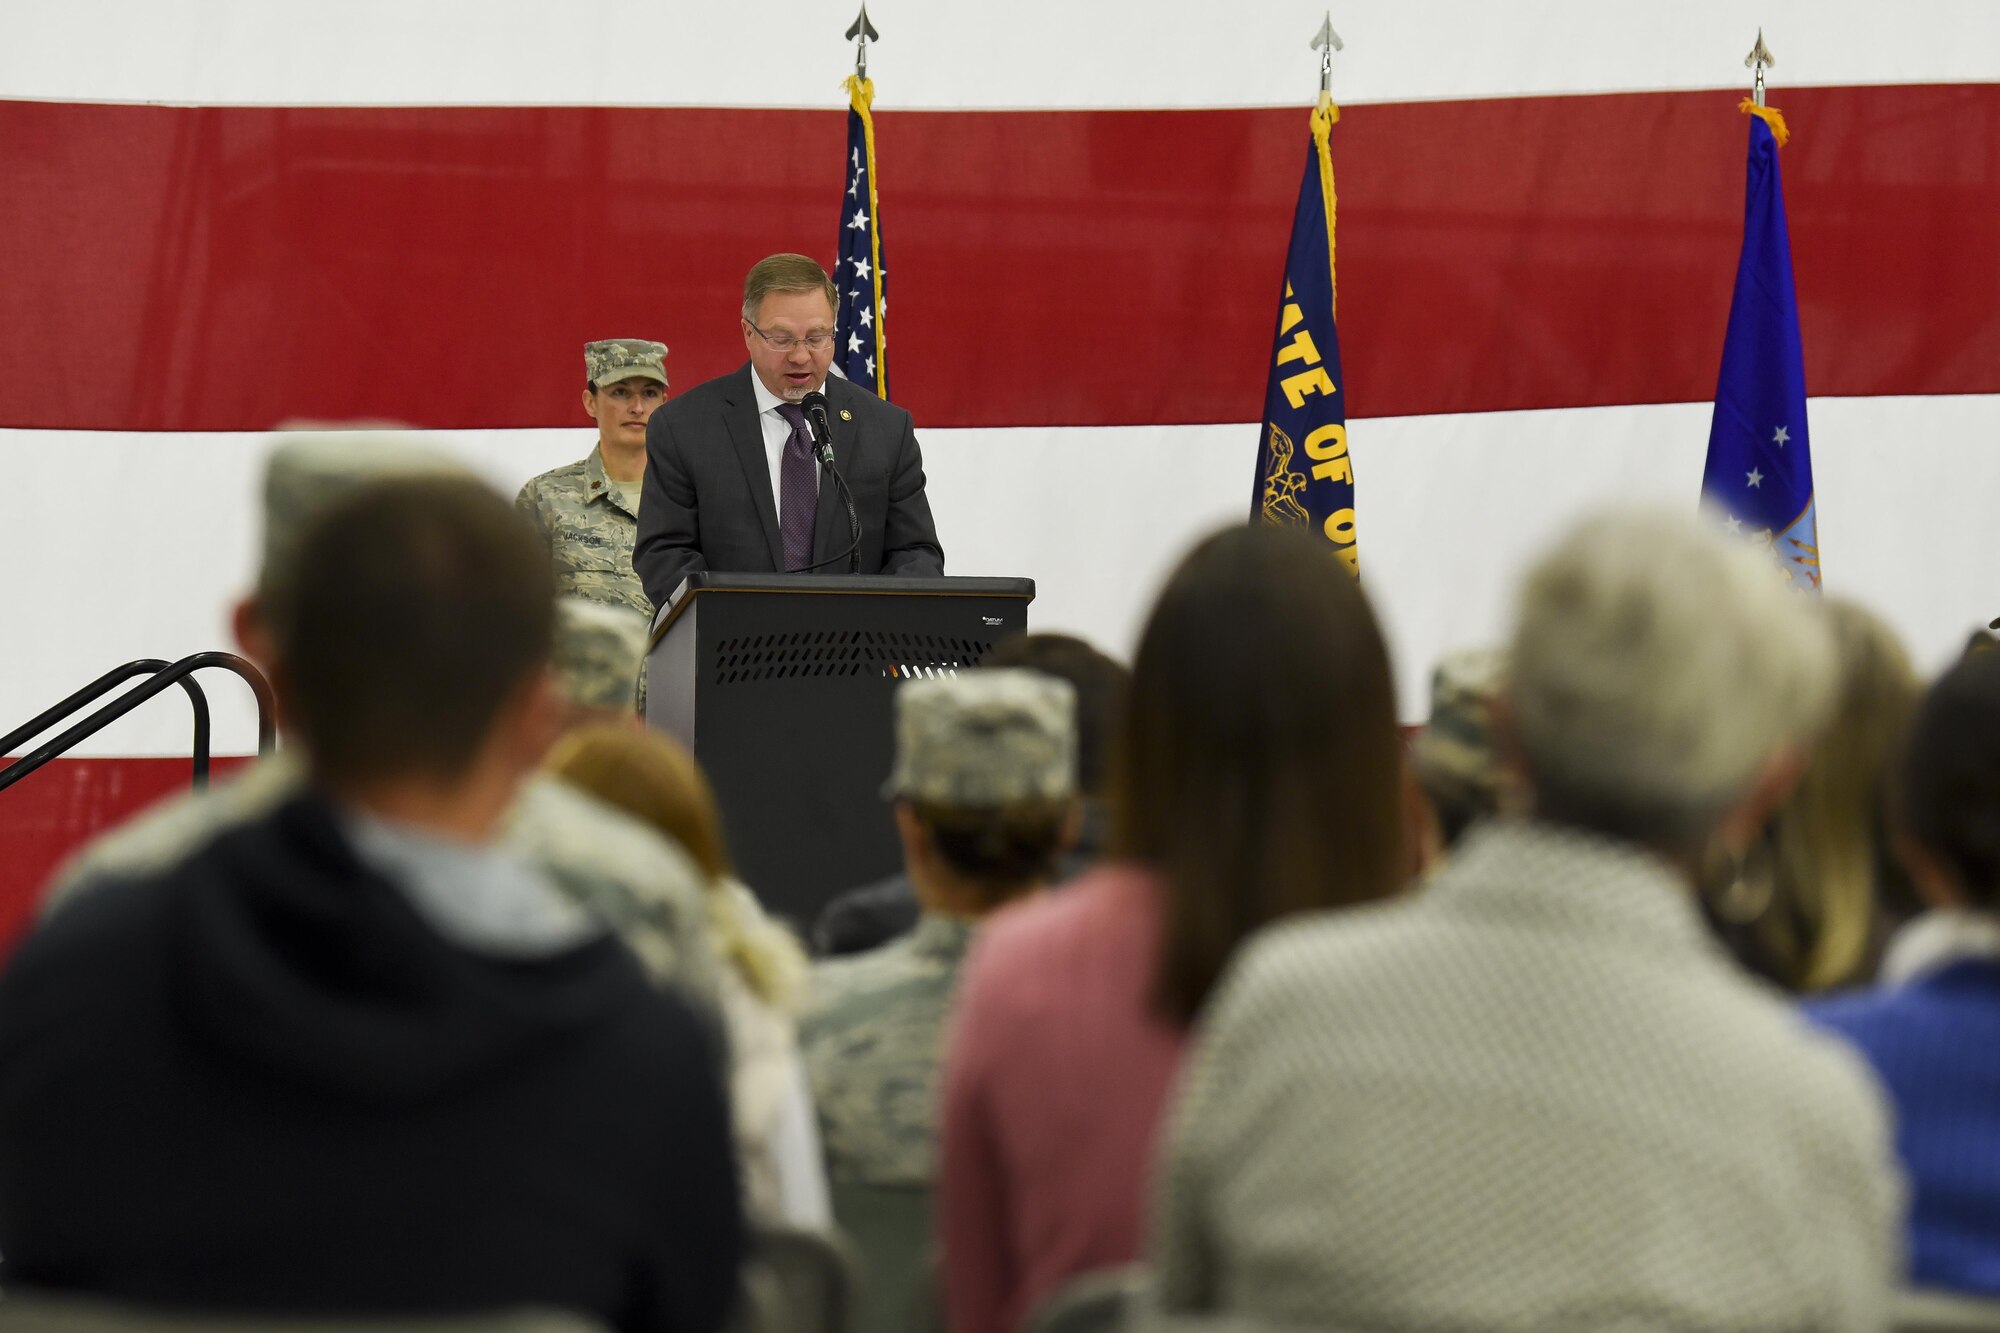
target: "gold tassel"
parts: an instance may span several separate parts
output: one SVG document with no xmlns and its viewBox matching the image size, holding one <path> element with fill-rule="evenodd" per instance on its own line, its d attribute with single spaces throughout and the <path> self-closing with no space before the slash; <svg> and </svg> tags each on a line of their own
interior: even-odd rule
<svg viewBox="0 0 2000 1333">
<path fill-rule="evenodd" d="M 1765 121 L 1770 128 L 1777 147 L 1783 148 L 1789 140 L 1789 131 L 1782 114 L 1778 109 L 1767 106 L 1758 106 L 1751 98 L 1745 98 L 1739 104 L 1739 110 L 1746 114 L 1755 116 Z"/>
</svg>

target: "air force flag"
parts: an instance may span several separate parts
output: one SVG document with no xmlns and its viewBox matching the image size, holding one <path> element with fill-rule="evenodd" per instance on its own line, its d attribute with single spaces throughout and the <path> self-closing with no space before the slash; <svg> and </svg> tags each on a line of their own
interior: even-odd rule
<svg viewBox="0 0 2000 1333">
<path fill-rule="evenodd" d="M 1311 117 L 1312 139 L 1291 235 L 1268 380 L 1251 520 L 1305 526 L 1325 537 L 1351 571 L 1358 572 L 1354 480 L 1345 425 L 1342 372 L 1335 318 L 1334 236 L 1335 196 L 1328 135 L 1339 111 L 1324 98 Z"/>
<path fill-rule="evenodd" d="M 1778 157 L 1787 130 L 1775 111 L 1743 103 L 1751 113 L 1744 233 L 1717 388 L 1702 489 L 1703 501 L 1718 510 L 1728 530 L 1769 548 L 1797 589 L 1818 591 L 1821 580 L 1800 331 Z"/>
</svg>

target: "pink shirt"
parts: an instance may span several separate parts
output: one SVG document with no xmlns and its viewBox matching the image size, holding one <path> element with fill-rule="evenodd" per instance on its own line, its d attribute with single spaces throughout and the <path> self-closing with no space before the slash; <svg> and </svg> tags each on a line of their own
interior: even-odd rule
<svg viewBox="0 0 2000 1333">
<path fill-rule="evenodd" d="M 1134 1262 L 1142 1251 L 1147 1184 L 1157 1128 L 1184 1050 L 1184 1033 L 1153 1014 L 1149 1001 L 1157 964 L 1160 906 L 1154 877 L 1137 866 L 1116 864 L 1097 867 L 1061 890 L 1005 909 L 984 924 L 965 966 L 946 1057 L 941 1123 L 939 1202 L 949 1323 L 953 1333 L 1013 1333 L 1043 1299 L 1081 1272 Z"/>
</svg>

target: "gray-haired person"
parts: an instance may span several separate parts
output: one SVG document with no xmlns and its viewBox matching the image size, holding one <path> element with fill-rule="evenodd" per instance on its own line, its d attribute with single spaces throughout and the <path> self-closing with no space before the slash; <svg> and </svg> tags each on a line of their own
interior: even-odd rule
<svg viewBox="0 0 2000 1333">
<path fill-rule="evenodd" d="M 1710 847 L 1743 849 L 1785 797 L 1832 702 L 1832 643 L 1816 602 L 1787 592 L 1766 559 L 1682 514 L 1612 512 L 1576 527 L 1532 570 L 1521 593 L 1499 722 L 1531 812 L 1475 826 L 1421 891 L 1380 907 L 1283 925 L 1248 944 L 1210 1006 L 1163 1153 L 1152 1248 L 1157 1277 L 1148 1323 L 1225 1315 L 1246 1327 L 1469 1328 L 1881 1329 L 1900 1268 L 1899 1187 L 1881 1097 L 1857 1059 L 1736 968 L 1709 935 L 1696 903 L 1695 871 Z"/>
</svg>

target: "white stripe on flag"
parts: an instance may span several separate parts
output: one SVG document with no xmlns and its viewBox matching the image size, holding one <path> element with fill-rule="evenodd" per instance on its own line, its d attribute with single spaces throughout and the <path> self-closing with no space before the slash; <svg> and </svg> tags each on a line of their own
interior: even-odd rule
<svg viewBox="0 0 2000 1333">
<path fill-rule="evenodd" d="M 0 530 L 0 634 L 12 650 L 0 683 L 0 724 L 12 726 L 119 662 L 228 646 L 227 606 L 248 582 L 258 531 L 255 489 L 268 437 L 248 434 L 85 433 L 0 429 L 0 469 L 19 501 Z M 1362 577 L 1391 637 L 1405 718 L 1422 718 L 1428 669 L 1445 649 L 1493 641 L 1505 631 L 1512 588 L 1527 560 L 1580 512 L 1609 502 L 1696 503 L 1710 408 L 1706 403 L 1366 420 L 1350 423 L 1359 498 Z M 1248 514 L 1256 427 L 1208 426 L 921 431 L 932 502 L 951 573 L 1030 575 L 1040 585 L 1031 625 L 1077 632 L 1122 655 L 1131 652 L 1152 593 L 1194 539 Z M 2000 396 L 1812 400 L 1811 424 L 1827 591 L 1864 601 L 1898 627 L 1924 669 L 1946 662 L 1970 630 L 2000 611 L 1990 539 L 1992 497 L 2000 492 Z M 435 434 L 509 494 L 528 476 L 583 455 L 591 441 L 583 430 L 524 430 Z M 170 701 L 141 708 L 78 753 L 102 755 L 185 754 L 188 713 Z M 218 754 L 254 748 L 248 693 L 222 682 L 213 689 Z M 116 479 L 109 491 L 82 479 Z"/>
</svg>

